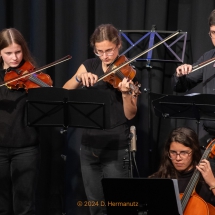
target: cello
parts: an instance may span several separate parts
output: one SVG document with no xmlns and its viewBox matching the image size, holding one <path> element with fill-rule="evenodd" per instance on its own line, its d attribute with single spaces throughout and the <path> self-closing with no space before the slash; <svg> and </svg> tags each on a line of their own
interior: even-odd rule
<svg viewBox="0 0 215 215">
<path fill-rule="evenodd" d="M 206 202 L 196 193 L 195 188 L 199 180 L 201 172 L 200 174 L 199 170 L 195 169 L 195 170 L 183 194 L 180 194 L 182 209 L 184 215 L 192 215 L 190 214 L 197 215 L 215 215 L 215 207 L 209 203 Z M 202 156 L 201 160 L 204 159 L 213 158 L 215 155 L 215 139 L 213 139 L 208 145 L 205 151 Z"/>
</svg>

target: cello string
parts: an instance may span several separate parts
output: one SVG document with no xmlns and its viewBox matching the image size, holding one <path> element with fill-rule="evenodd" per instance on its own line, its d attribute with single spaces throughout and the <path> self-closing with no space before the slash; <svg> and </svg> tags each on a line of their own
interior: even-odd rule
<svg viewBox="0 0 215 215">
<path fill-rule="evenodd" d="M 185 208 L 186 207 L 191 195 L 193 192 L 196 185 L 197 184 L 200 177 L 200 173 L 196 168 L 187 186 L 181 199 L 182 208 L 183 212 Z M 209 142 L 209 146 L 208 146 L 203 154 L 203 155 L 200 161 L 203 159 L 207 159 L 209 156 L 212 149 L 215 145 L 215 140 L 212 140 L 210 144 Z"/>
</svg>

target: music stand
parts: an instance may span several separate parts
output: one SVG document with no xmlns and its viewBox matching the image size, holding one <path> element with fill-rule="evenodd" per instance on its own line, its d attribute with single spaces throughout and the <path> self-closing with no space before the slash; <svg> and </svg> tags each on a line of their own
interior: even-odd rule
<svg viewBox="0 0 215 215">
<path fill-rule="evenodd" d="M 88 128 L 103 129 L 110 128 L 110 97 L 109 93 L 104 90 L 92 89 L 84 89 L 66 90 L 68 89 L 49 87 L 51 88 L 39 88 L 29 89 L 28 95 L 27 106 L 27 118 L 28 126 L 52 126 L 59 127 L 63 126 L 65 128 L 72 126 L 73 127 Z"/>
<path fill-rule="evenodd" d="M 197 126 L 197 133 L 198 135 L 199 127 L 199 121 L 202 120 L 207 120 L 214 121 L 215 119 L 215 95 L 211 94 L 189 94 L 184 96 L 166 95 L 151 93 L 152 103 L 154 110 L 155 115 L 159 117 L 168 118 L 189 119 L 198 121 Z"/>
<path fill-rule="evenodd" d="M 105 199 L 105 203 L 107 210 L 107 215 L 117 215 L 121 214 L 126 215 L 183 215 L 182 211 L 181 202 L 179 196 L 178 184 L 176 179 L 160 179 L 138 178 L 103 178 L 102 181 L 103 188 Z"/>
</svg>

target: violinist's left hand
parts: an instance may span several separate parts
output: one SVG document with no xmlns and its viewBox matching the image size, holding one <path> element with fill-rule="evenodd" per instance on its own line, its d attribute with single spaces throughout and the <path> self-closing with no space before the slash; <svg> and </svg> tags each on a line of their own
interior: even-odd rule
<svg viewBox="0 0 215 215">
<path fill-rule="evenodd" d="M 130 79 L 130 81 L 126 78 L 125 78 L 118 84 L 118 88 L 122 93 L 123 104 L 124 112 L 125 115 L 128 120 L 132 119 L 136 114 L 137 110 L 137 96 L 133 95 L 133 93 L 130 88 L 130 84 L 134 84 L 133 83 Z"/>
<path fill-rule="evenodd" d="M 201 162 L 195 167 L 199 170 L 202 175 L 202 176 L 207 184 L 209 185 L 209 187 L 215 186 L 215 178 L 211 168 L 210 162 L 208 160 L 204 159 L 203 160 L 199 161 Z"/>
<path fill-rule="evenodd" d="M 123 93 L 129 93 L 131 91 L 130 87 L 130 83 L 134 83 L 130 80 L 129 82 L 128 79 L 129 78 L 124 78 L 118 85 L 118 89 Z"/>
</svg>

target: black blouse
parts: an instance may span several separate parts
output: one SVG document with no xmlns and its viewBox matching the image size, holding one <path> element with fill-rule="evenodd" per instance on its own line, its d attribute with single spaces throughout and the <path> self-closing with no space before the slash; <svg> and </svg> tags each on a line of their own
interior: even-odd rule
<svg viewBox="0 0 215 215">
<path fill-rule="evenodd" d="M 201 177 L 196 187 L 196 191 L 199 196 L 204 200 L 209 203 L 210 203 L 215 206 L 215 197 L 212 191 L 210 189 L 209 191 L 209 186 L 206 184 L 202 178 Z M 178 173 L 178 181 L 179 191 L 180 193 L 184 193 L 184 191 L 192 176 L 194 172 L 194 169 L 191 170 L 183 173 Z"/>
<path fill-rule="evenodd" d="M 37 133 L 34 127 L 27 127 L 27 111 L 26 106 L 27 94 L 24 89 L 14 90 L 8 89 L 5 85 L 0 88 L 0 147 L 21 147 L 32 146 L 37 144 Z M 4 79 L 5 71 L 6 70 L 0 69 L 0 83 L 3 83 Z"/>
<path fill-rule="evenodd" d="M 121 92 L 110 84 L 102 80 L 96 83 L 94 87 L 99 90 L 100 89 L 104 90 L 110 93 L 111 107 L 110 116 L 111 128 L 102 130 L 98 129 L 85 129 L 83 133 L 82 140 L 82 144 L 86 145 L 90 145 L 96 148 L 101 148 L 114 149 L 125 148 L 128 146 L 129 136 L 129 127 L 127 124 L 127 120 L 124 114 L 122 97 Z M 102 76 L 104 73 L 101 60 L 97 58 L 93 58 L 85 61 L 83 64 L 88 72 L 98 75 L 98 77 Z"/>
</svg>

